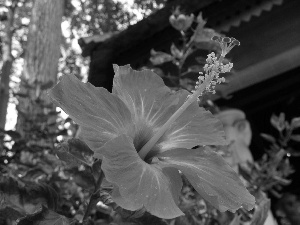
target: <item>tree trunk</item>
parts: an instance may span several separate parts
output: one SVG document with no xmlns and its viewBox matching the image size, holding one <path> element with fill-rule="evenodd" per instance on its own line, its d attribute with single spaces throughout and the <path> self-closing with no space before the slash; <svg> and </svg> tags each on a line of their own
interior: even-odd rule
<svg viewBox="0 0 300 225">
<path fill-rule="evenodd" d="M 0 129 L 4 129 L 5 127 L 6 118 L 8 102 L 9 98 L 9 84 L 11 71 L 13 62 L 13 58 L 11 54 L 12 46 L 13 27 L 14 19 L 14 10 L 10 8 L 9 9 L 5 22 L 5 27 L 3 40 L 2 49 L 3 54 L 2 59 L 3 64 L 0 73 Z"/>
<path fill-rule="evenodd" d="M 61 25 L 63 13 L 64 0 L 35 0 L 32 11 L 32 15 L 29 27 L 28 39 L 24 62 L 24 70 L 22 75 L 20 92 L 28 96 L 26 98 L 22 97 L 19 98 L 17 129 L 23 137 L 26 137 L 27 124 L 25 122 L 28 115 L 34 122 L 34 117 L 38 117 L 37 113 L 40 113 L 33 103 L 41 100 L 49 103 L 50 100 L 47 97 L 43 87 L 55 84 L 57 79 L 58 66 L 58 62 L 60 55 L 61 33 Z"/>
</svg>

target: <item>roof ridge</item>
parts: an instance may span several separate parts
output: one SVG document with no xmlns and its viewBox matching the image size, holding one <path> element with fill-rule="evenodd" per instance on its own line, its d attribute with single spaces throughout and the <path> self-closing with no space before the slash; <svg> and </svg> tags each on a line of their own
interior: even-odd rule
<svg viewBox="0 0 300 225">
<path fill-rule="evenodd" d="M 273 6 L 282 4 L 284 0 L 265 0 L 260 3 L 261 4 L 256 5 L 252 5 L 255 7 L 253 7 L 249 10 L 246 10 L 243 12 L 238 16 L 236 16 L 222 24 L 214 28 L 216 30 L 219 32 L 227 32 L 229 31 L 231 27 L 238 27 L 243 22 L 249 22 L 253 16 L 259 17 L 264 11 L 271 11 L 273 7 Z"/>
</svg>

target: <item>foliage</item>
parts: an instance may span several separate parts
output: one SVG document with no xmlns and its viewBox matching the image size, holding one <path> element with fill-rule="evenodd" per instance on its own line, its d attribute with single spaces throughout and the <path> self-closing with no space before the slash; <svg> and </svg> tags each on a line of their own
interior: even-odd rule
<svg viewBox="0 0 300 225">
<path fill-rule="evenodd" d="M 80 78 L 87 78 L 87 71 L 89 60 L 82 57 L 81 52 L 77 43 L 78 39 L 82 37 L 97 35 L 102 35 L 106 33 L 113 33 L 125 29 L 131 24 L 135 23 L 137 17 L 135 13 L 128 10 L 123 4 L 118 1 L 110 0 L 63 0 L 65 4 L 64 14 L 62 26 L 62 42 L 57 44 L 61 46 L 61 58 L 59 64 L 59 76 L 66 74 L 72 74 Z M 13 11 L 13 21 L 12 26 L 8 29 L 12 31 L 12 51 L 8 54 L 11 54 L 13 59 L 9 88 L 10 88 L 10 104 L 13 105 L 17 104 L 17 97 L 13 94 L 18 92 L 23 63 L 23 59 L 25 54 L 26 48 L 28 30 L 33 2 L 32 0 L 5 0 L 0 2 L 0 16 L 1 20 L 0 27 L 0 57 L 3 57 L 2 49 L 7 49 L 6 44 L 2 38 L 6 35 L 3 21 L 7 21 L 9 9 Z M 147 0 L 141 0 L 140 3 L 147 8 Z M 9 114 L 8 116 L 15 122 L 15 119 Z M 0 67 L 2 67 L 2 60 L 0 60 Z M 139 8 L 139 4 L 134 7 Z"/>
<path fill-rule="evenodd" d="M 134 4 L 133 7 L 134 9 L 138 9 L 141 13 L 142 11 L 143 16 L 148 16 L 149 14 L 154 12 L 163 7 L 168 1 L 169 0 L 134 0 Z"/>
<path fill-rule="evenodd" d="M 224 57 L 236 43 L 236 39 L 218 38 L 214 42 L 210 39 L 215 32 L 209 28 L 204 28 L 205 22 L 200 14 L 195 32 L 190 36 L 185 33 L 191 25 L 191 16 L 184 16 L 178 9 L 174 14 L 173 26 L 181 32 L 183 40 L 182 48 L 172 45 L 170 54 L 152 51 L 152 61 L 158 65 L 169 61 L 179 68 L 173 88 L 178 90 L 179 86 L 189 90 L 197 86 L 192 94 L 185 90 L 174 91 L 165 86 L 161 78 L 149 70 L 135 71 L 127 66 L 121 67 L 115 66 L 114 91 L 110 93 L 104 89 L 82 83 L 76 78 L 78 70 L 73 68 L 63 73 L 75 75 L 64 75 L 58 85 L 49 92 L 54 102 L 70 115 L 75 122 L 81 126 L 80 131 L 70 118 L 64 119 L 57 117 L 60 113 L 38 96 L 30 102 L 40 113 L 36 116 L 20 111 L 25 117 L 25 135 L 12 130 L 2 132 L 10 137 L 1 151 L 0 160 L 0 224 L 82 224 L 200 224 L 228 224 L 235 225 L 247 222 L 251 224 L 262 224 L 266 217 L 271 203 L 264 192 L 278 193 L 280 186 L 288 184 L 287 176 L 292 172 L 286 155 L 297 155 L 296 150 L 290 148 L 289 141 L 299 141 L 298 135 L 294 134 L 294 130 L 299 127 L 299 118 L 295 118 L 289 123 L 284 120 L 284 116 L 272 117 L 271 123 L 279 130 L 280 138 L 264 135 L 272 144 L 271 149 L 263 159 L 246 168 L 240 168 L 240 172 L 244 177 L 243 182 L 216 151 L 226 144 L 220 122 L 209 112 L 198 106 L 197 98 L 214 89 L 215 85 L 223 80 L 218 74 L 230 71 L 231 65 Z M 209 54 L 208 60 L 197 59 L 201 64 L 186 68 L 185 61 L 193 52 L 207 46 L 217 49 L 217 55 Z M 76 29 L 89 28 L 84 32 L 93 34 L 97 29 L 97 16 L 102 17 L 89 1 L 80 1 L 80 7 L 87 7 L 85 13 L 95 12 L 95 18 L 90 20 L 95 27 L 88 27 L 88 23 L 72 22 Z M 184 84 L 185 76 L 191 72 L 198 75 L 199 71 L 206 73 Z M 64 61 L 71 60 L 64 66 L 73 66 L 77 58 L 67 56 Z M 68 5 L 67 15 L 77 15 L 75 9 Z M 52 84 L 41 84 L 43 91 L 47 91 Z M 253 194 L 256 199 L 256 209 L 249 211 L 254 205 Z M 18 97 L 27 98 L 26 94 L 19 92 Z M 66 140 L 59 144 L 57 138 Z M 236 211 L 236 213 L 224 212 L 225 210 Z M 117 26 L 106 27 L 115 30 Z M 35 86 L 27 85 L 28 90 Z M 248 192 L 243 183 L 247 186 L 251 193 Z"/>
<path fill-rule="evenodd" d="M 294 172 L 290 165 L 288 157 L 293 156 L 298 156 L 299 152 L 291 147 L 290 141 L 300 141 L 299 135 L 293 134 L 293 131 L 299 127 L 299 118 L 294 118 L 291 123 L 287 122 L 283 113 L 278 117 L 272 115 L 271 123 L 279 132 L 279 138 L 275 138 L 267 134 L 261 134 L 264 138 L 272 143 L 271 149 L 264 155 L 260 161 L 252 163 L 249 162 L 248 168 L 239 167 L 239 172 L 243 177 L 247 183 L 247 187 L 256 198 L 256 210 L 249 212 L 240 210 L 234 215 L 227 214 L 217 212 L 212 206 L 199 195 L 191 185 L 189 181 L 185 179 L 180 198 L 181 200 L 179 206 L 185 214 L 185 217 L 179 217 L 174 220 L 175 224 L 227 224 L 231 221 L 231 225 L 240 224 L 246 221 L 251 221 L 251 224 L 263 224 L 268 214 L 270 207 L 270 200 L 266 198 L 265 192 L 272 194 L 278 198 L 282 196 L 279 193 L 283 185 L 287 185 L 291 182 L 286 178 Z M 216 51 L 218 55 L 224 56 L 235 45 L 229 45 L 223 44 L 231 41 L 240 44 L 234 39 L 220 38 L 213 35 L 217 34 L 214 30 L 207 28 L 203 28 L 206 22 L 202 17 L 202 13 L 199 14 L 196 20 L 197 26 L 190 36 L 188 30 L 191 28 L 194 15 L 183 15 L 178 7 L 170 17 L 170 22 L 173 27 L 180 32 L 182 41 L 180 49 L 173 43 L 170 49 L 170 54 L 163 52 L 152 50 L 150 60 L 154 66 L 159 66 L 170 62 L 176 66 L 179 73 L 174 77 L 164 75 L 169 72 L 165 69 L 154 68 L 165 80 L 169 79 L 172 81 L 179 79 L 179 82 L 172 82 L 171 86 L 175 88 L 184 88 L 190 91 L 195 85 L 195 78 L 184 78 L 188 73 L 193 72 L 202 74 L 203 70 L 201 65 L 202 61 L 196 58 L 196 62 L 200 63 L 200 65 L 195 64 L 186 69 L 188 58 L 197 57 L 193 52 L 202 49 L 212 50 Z M 216 113 L 220 110 L 213 102 L 209 100 L 209 96 L 203 96 L 200 103 L 205 107 L 211 111 Z M 226 148 L 221 148 L 217 147 L 215 150 L 223 155 L 227 153 Z M 213 44 L 214 39 L 220 44 L 219 48 Z M 172 69 L 169 63 L 167 68 Z M 216 93 L 223 97 L 222 93 Z M 219 42 L 223 39 L 223 43 Z"/>
<path fill-rule="evenodd" d="M 221 49 L 219 44 L 211 39 L 213 37 L 219 34 L 212 29 L 205 27 L 206 22 L 202 17 L 202 13 L 199 14 L 194 22 L 194 15 L 187 16 L 180 12 L 178 7 L 174 12 L 170 17 L 170 22 L 173 27 L 180 32 L 181 36 L 180 40 L 176 43 L 172 43 L 169 53 L 152 50 L 150 60 L 153 65 L 153 70 L 163 78 L 167 85 L 175 89 L 183 88 L 189 91 L 193 90 L 198 79 L 199 73 L 205 72 L 203 67 L 206 63 L 206 55 L 214 51 L 218 57 L 221 53 Z M 223 63 L 225 64 L 229 63 L 228 59 L 223 59 Z M 172 68 L 172 72 L 168 71 L 166 68 Z M 192 29 L 195 23 L 196 27 Z M 173 69 L 174 65 L 176 69 Z M 221 94 L 218 91 L 217 94 Z"/>
<path fill-rule="evenodd" d="M 280 224 L 285 225 L 296 225 L 300 223 L 300 213 L 299 215 L 300 209 L 300 202 L 299 197 L 294 194 L 288 193 L 284 193 L 281 199 L 277 202 L 276 207 L 276 214 L 280 221 Z"/>
<path fill-rule="evenodd" d="M 184 148 L 191 148 L 200 145 L 222 145 L 227 144 L 223 138 L 224 133 L 220 130 L 221 124 L 209 113 L 198 107 L 196 100 L 185 101 L 187 97 L 193 99 L 186 91 L 172 92 L 164 85 L 162 79 L 147 69 L 140 72 L 134 71 L 128 66 L 119 67 L 115 66 L 115 74 L 113 90 L 114 95 L 109 93 L 104 89 L 94 87 L 90 84 L 84 84 L 71 76 L 64 76 L 60 83 L 50 92 L 51 98 L 81 126 L 81 136 L 92 149 L 96 158 L 103 158 L 102 169 L 107 180 L 114 185 L 112 196 L 114 201 L 123 208 L 134 211 L 143 207 L 152 214 L 162 218 L 173 218 L 182 214 L 175 204 L 181 185 L 181 179 L 177 169 L 183 172 L 200 194 L 221 211 L 230 210 L 235 211 L 242 205 L 246 208 L 251 208 L 253 200 L 230 167 L 224 162 L 223 158 L 208 149 L 196 150 L 189 150 L 190 156 Z M 168 120 L 172 115 L 179 114 L 177 118 L 176 123 Z M 191 104 L 185 111 L 181 110 L 183 104 Z M 205 127 L 201 133 L 199 127 Z M 148 181 L 152 180 L 150 187 Z M 223 183 L 229 184 L 224 187 Z M 161 136 L 154 136 L 161 133 Z M 226 201 L 229 197 L 230 201 Z"/>
<path fill-rule="evenodd" d="M 113 141 L 105 141 L 106 134 L 102 131 L 95 136 L 98 144 L 101 139 L 100 146 L 104 145 L 102 149 L 103 153 L 108 152 L 102 160 L 92 160 L 92 152 L 87 145 L 77 139 L 70 139 L 58 146 L 54 138 L 61 134 L 68 136 L 63 125 L 65 121 L 60 119 L 54 124 L 55 126 L 50 129 L 49 119 L 58 113 L 48 110 L 52 108 L 41 99 L 32 99 L 34 106 L 39 108 L 41 113 L 38 118 L 32 118 L 24 112 L 26 128 L 26 137 L 25 141 L 21 135 L 15 135 L 15 143 L 11 149 L 6 147 L 3 155 L 11 155 L 9 161 L 4 159 L 3 164 L 8 164 L 8 166 L 2 166 L 2 179 L 4 180 L 1 191 L 1 209 L 2 215 L 12 220 L 18 219 L 20 224 L 28 224 L 30 220 L 37 224 L 49 224 L 53 220 L 57 220 L 65 223 L 72 224 L 68 218 L 71 217 L 76 220 L 81 221 L 85 224 L 93 222 L 89 216 L 105 194 L 111 192 L 112 198 L 108 204 L 107 201 L 110 197 L 106 198 L 105 202 L 111 207 L 104 206 L 100 211 L 108 213 L 110 215 L 113 209 L 119 215 L 123 216 L 127 214 L 126 220 L 136 224 L 146 221 L 157 220 L 157 224 L 165 222 L 144 212 L 144 210 L 139 213 L 128 213 L 118 205 L 128 209 L 129 204 L 125 205 L 121 203 L 116 194 L 118 190 L 115 182 L 120 181 L 122 176 L 125 183 L 128 176 L 139 177 L 144 180 L 141 184 L 127 183 L 133 188 L 140 189 L 141 193 L 148 190 L 155 191 L 152 193 L 145 193 L 149 196 L 153 196 L 156 192 L 157 188 L 164 189 L 165 185 L 169 185 L 167 190 L 173 190 L 171 199 L 178 195 L 180 188 L 180 175 L 175 173 L 176 169 L 171 169 L 172 166 L 185 172 L 184 173 L 197 183 L 193 174 L 202 174 L 202 182 L 212 182 L 221 189 L 216 189 L 212 186 L 206 189 L 196 185 L 197 190 L 204 194 L 213 188 L 219 198 L 212 198 L 207 195 L 208 200 L 217 207 L 223 210 L 227 208 L 233 210 L 239 207 L 240 204 L 251 204 L 246 197 L 248 193 L 244 191 L 239 179 L 230 168 L 225 165 L 221 166 L 222 170 L 218 169 L 223 160 L 220 156 L 208 150 L 202 150 L 203 154 L 196 156 L 206 161 L 210 162 L 210 166 L 201 168 L 195 170 L 191 167 L 184 165 L 187 163 L 192 165 L 196 155 L 200 153 L 199 151 L 191 151 L 191 156 L 183 160 L 181 153 L 182 149 L 166 151 L 159 154 L 151 156 L 153 164 L 146 164 L 140 158 L 140 170 L 148 169 L 151 174 L 140 177 L 139 167 L 135 167 L 128 173 L 124 173 L 122 167 L 119 169 L 110 166 L 117 165 L 118 160 L 123 163 L 126 158 L 122 158 L 122 154 L 118 154 L 118 151 L 124 149 L 124 154 L 133 151 L 123 147 L 127 140 L 124 135 L 119 137 Z M 217 121 L 208 113 L 199 109 L 198 121 L 194 121 L 196 127 L 191 127 L 186 130 L 181 130 L 189 121 L 190 115 L 197 113 L 192 106 L 186 113 L 170 131 L 188 132 L 190 136 L 190 142 L 184 139 L 180 142 L 180 132 L 173 137 L 169 135 L 170 140 L 175 139 L 178 141 L 178 147 L 182 146 L 193 146 L 204 143 L 221 144 L 223 141 L 223 134 L 217 132 L 219 125 Z M 120 98 L 125 97 L 123 89 L 126 90 L 132 89 L 131 86 L 126 87 L 127 78 L 139 81 L 140 83 L 133 86 L 141 88 L 144 83 L 146 90 L 148 85 L 154 85 L 155 86 L 147 89 L 155 95 L 158 93 L 155 88 L 164 88 L 163 84 L 159 77 L 149 71 L 145 71 L 145 76 L 142 76 L 124 66 L 116 70 L 120 77 L 114 81 L 119 83 L 114 87 Z M 153 115 L 149 117 L 158 121 L 157 126 L 162 123 L 163 125 L 163 119 L 167 119 L 172 112 L 182 104 L 187 95 L 183 92 L 179 92 L 172 97 L 167 97 L 164 102 L 156 102 L 165 107 L 169 103 L 171 108 L 179 97 L 181 100 L 178 106 L 169 111 L 164 109 L 159 115 L 154 107 Z M 79 87 L 83 85 L 78 79 L 67 76 L 62 79 L 61 85 L 72 85 L 73 88 L 66 88 L 61 89 L 57 86 L 58 90 L 74 91 L 68 100 L 64 98 L 67 102 L 62 107 L 66 110 L 67 105 L 76 106 L 80 106 L 80 104 L 72 104 L 76 95 L 80 98 L 89 96 L 78 91 L 75 87 Z M 165 208 L 159 208 L 163 213 L 158 217 L 169 217 L 171 213 L 162 211 L 167 207 L 170 200 L 165 200 L 162 202 L 143 202 L 134 211 L 140 208 L 144 205 L 146 210 L 155 214 L 151 209 L 151 204 L 159 204 L 154 207 L 162 206 Z M 223 182 L 216 180 L 202 172 L 203 169 L 209 171 L 217 176 L 222 177 L 226 183 L 233 183 L 228 188 L 227 195 L 221 192 Z M 111 98 L 108 105 L 102 108 L 103 112 L 97 110 L 97 113 L 103 113 L 101 117 L 105 118 L 105 114 L 108 118 L 113 115 L 110 111 L 105 111 L 112 107 L 114 97 L 109 95 L 106 90 L 101 90 L 106 97 Z M 147 137 L 143 135 L 142 131 L 143 127 L 143 122 L 138 132 L 137 140 L 135 137 L 135 147 L 141 147 Z M 198 134 L 193 131 L 198 125 L 207 127 L 206 131 L 200 136 L 204 136 L 193 144 L 191 142 Z M 148 188 L 148 179 L 158 179 L 159 175 L 165 177 L 157 183 L 158 187 L 153 186 L 153 190 Z M 245 202 L 239 202 L 229 194 L 240 190 Z M 126 116 L 126 107 L 122 102 L 127 100 L 116 99 L 115 101 L 123 107 L 122 114 Z M 226 195 L 234 201 L 234 205 L 228 204 L 222 200 L 217 199 L 227 198 Z M 104 186 L 100 189 L 104 174 L 109 181 L 113 180 L 113 190 L 111 183 L 103 182 Z M 153 104 L 153 100 L 146 92 L 148 104 L 143 106 L 147 107 Z M 157 192 L 162 198 L 157 199 L 156 201 L 162 200 L 166 197 L 168 192 Z M 52 94 L 59 97 L 60 91 L 53 89 Z M 114 221 L 119 217 L 115 216 L 108 216 L 108 220 Z M 86 140 L 89 146 L 95 146 L 93 140 Z M 88 89 L 84 90 L 93 94 L 90 84 L 88 84 Z M 164 138 L 165 146 L 173 143 Z M 52 155 L 56 153 L 61 160 L 66 162 L 65 164 Z M 88 114 L 78 114 L 74 119 L 78 122 L 77 116 L 81 117 Z M 165 95 L 170 92 L 166 88 L 161 94 Z M 95 156 L 102 158 L 102 154 L 96 152 Z M 163 184 L 163 182 L 170 179 L 171 184 Z M 88 196 L 91 196 L 87 207 L 85 204 L 88 200 Z M 152 82 L 144 82 L 145 79 L 152 79 Z M 132 124 L 132 122 L 127 122 L 123 119 L 123 123 Z M 87 101 L 80 101 L 82 103 L 91 104 Z M 137 92 L 131 94 L 138 94 L 140 89 L 136 89 Z M 90 106 L 82 109 L 91 110 Z M 146 136 L 149 128 L 145 127 Z M 96 121 L 92 120 L 93 124 L 97 126 Z M 134 108 L 142 106 L 138 103 Z M 77 111 L 73 107 L 71 113 Z M 56 150 L 52 149 L 54 145 L 58 148 Z M 84 136 L 84 131 L 81 131 L 81 136 Z M 162 99 L 158 96 L 153 99 Z M 58 98 L 56 102 L 62 102 Z M 100 107 L 101 104 L 96 105 L 93 106 Z M 127 114 L 128 120 L 131 114 Z M 107 125 L 105 129 L 111 129 Z M 135 83 L 129 82 L 130 86 Z M 44 83 L 42 86 L 48 87 Z M 26 88 L 31 88 L 29 84 Z M 51 184 L 51 186 L 46 185 L 46 183 Z M 141 188 L 143 184 L 146 188 Z M 67 78 L 72 80 L 68 80 L 64 83 Z M 114 109 L 120 109 L 119 106 Z M 146 161 L 150 162 L 150 158 Z M 8 176 L 10 178 L 7 183 Z M 137 77 L 144 79 L 140 80 Z M 119 145 L 123 148 L 117 147 Z M 100 168 L 105 172 L 103 173 Z"/>
</svg>

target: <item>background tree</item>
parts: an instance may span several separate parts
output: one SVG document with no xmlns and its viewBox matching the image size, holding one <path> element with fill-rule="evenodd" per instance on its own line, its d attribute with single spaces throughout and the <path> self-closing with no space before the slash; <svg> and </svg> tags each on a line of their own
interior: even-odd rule
<svg viewBox="0 0 300 225">
<path fill-rule="evenodd" d="M 0 71 L 1 78 L 0 79 L 1 88 L 0 97 L 0 128 L 3 129 L 5 128 L 6 117 L 8 104 L 12 99 L 12 95 L 16 90 L 19 75 L 22 67 L 23 47 L 24 43 L 26 42 L 29 19 L 31 13 L 32 1 L 30 0 L 7 0 L 5 1 L 1 1 L 0 8 L 0 48 L 1 46 L 0 54 L 1 60 L 0 66 L 1 70 Z"/>
<path fill-rule="evenodd" d="M 2 58 L 1 78 L 0 89 L 0 129 L 4 129 L 6 119 L 6 115 L 7 105 L 9 97 L 9 79 L 11 72 L 13 60 L 12 53 L 11 55 L 12 42 L 13 30 L 14 16 L 16 5 L 12 6 L 7 8 L 5 6 L 6 11 L 8 12 L 2 11 L 0 20 L 4 23 L 4 27 L 3 38 L 1 41 L 2 46 L 2 50 L 1 54 Z"/>
<path fill-rule="evenodd" d="M 24 126 L 25 114 L 31 114 L 31 120 L 38 116 L 39 111 L 32 102 L 37 101 L 41 99 L 45 100 L 45 94 L 44 89 L 50 87 L 56 83 L 58 68 L 58 62 L 60 57 L 61 31 L 61 27 L 64 5 L 64 1 L 60 0 L 55 0 L 51 1 L 45 0 L 36 0 L 33 5 L 28 37 L 27 46 L 25 54 L 24 65 L 20 90 L 23 95 L 24 96 L 19 98 L 19 107 L 18 109 L 19 113 L 17 127 L 18 131 L 25 135 L 26 129 Z"/>
<path fill-rule="evenodd" d="M 89 59 L 81 57 L 81 52 L 77 44 L 77 40 L 82 37 L 111 34 L 127 28 L 130 25 L 141 19 L 157 9 L 163 7 L 165 0 L 150 1 L 146 0 L 137 0 L 131 5 L 125 1 L 101 0 L 64 0 L 63 7 L 63 42 L 61 46 L 63 50 L 59 63 L 59 68 L 58 75 L 67 74 L 72 74 L 81 77 L 86 77 Z M 3 67 L 4 63 L 0 63 L 0 67 L 5 76 L 1 74 L 1 91 L 0 96 L 1 100 L 0 109 L 0 128 L 4 129 L 6 115 L 8 98 L 13 104 L 17 103 L 15 96 L 19 89 L 20 78 L 24 60 L 27 38 L 28 28 L 34 1 L 30 0 L 2 0 L 0 6 L 0 30 L 1 58 L 11 56 L 11 69 L 6 69 Z M 8 49 L 9 43 L 11 43 L 11 47 Z M 14 13 L 10 18 L 10 13 Z M 11 36 L 11 40 L 6 38 Z M 14 126 L 10 124 L 9 128 Z M 11 27 L 8 28 L 9 23 Z"/>
</svg>

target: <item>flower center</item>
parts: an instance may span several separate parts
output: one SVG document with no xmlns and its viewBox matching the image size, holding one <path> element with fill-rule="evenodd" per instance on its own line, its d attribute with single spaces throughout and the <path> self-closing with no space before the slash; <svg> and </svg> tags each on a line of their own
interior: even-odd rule
<svg viewBox="0 0 300 225">
<path fill-rule="evenodd" d="M 143 147 L 154 135 L 155 131 L 153 127 L 147 124 L 147 122 L 143 121 L 140 120 L 136 125 L 133 139 L 133 143 L 135 148 L 138 153 L 140 153 L 140 151 Z M 146 162 L 149 163 L 151 162 L 151 158 L 156 155 L 159 151 L 160 150 L 158 145 L 154 144 L 151 149 L 147 154 L 147 155 L 142 157 L 140 154 L 139 154 L 142 159 Z M 164 135 L 156 142 L 159 143 L 164 139 Z"/>
</svg>

